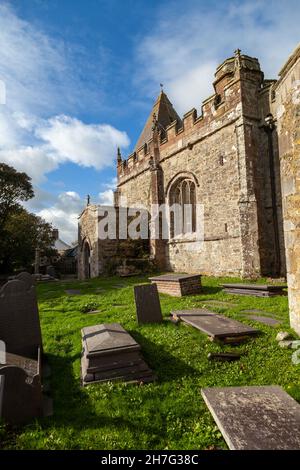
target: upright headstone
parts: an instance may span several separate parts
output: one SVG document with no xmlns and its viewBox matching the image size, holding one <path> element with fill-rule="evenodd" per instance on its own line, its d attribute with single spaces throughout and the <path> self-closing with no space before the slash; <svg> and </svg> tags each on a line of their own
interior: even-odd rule
<svg viewBox="0 0 300 470">
<path fill-rule="evenodd" d="M 160 302 L 157 287 L 155 283 L 150 285 L 143 285 L 135 286 L 134 290 L 136 309 L 136 313 L 138 324 L 149 323 L 157 323 L 162 321 L 162 316 Z"/>
<path fill-rule="evenodd" d="M 0 368 L 1 375 L 4 379 L 4 388 L 2 385 L 2 411 L 0 416 L 5 422 L 13 425 L 16 424 L 21 424 L 43 415 L 43 403 L 42 390 L 39 376 L 37 375 L 32 378 L 28 376 L 25 370 L 19 367 L 11 365 L 7 365 Z"/>
<path fill-rule="evenodd" d="M 34 285 L 29 290 L 23 281 L 17 280 L 13 280 L 4 285 L 0 291 L 0 340 L 4 341 L 7 352 L 35 359 L 37 358 L 38 350 L 42 348 L 42 340 L 37 301 L 36 294 Z"/>
<path fill-rule="evenodd" d="M 46 274 L 54 278 L 56 278 L 56 272 L 54 266 L 50 265 L 46 267 Z"/>
<path fill-rule="evenodd" d="M 36 281 L 35 277 L 27 272 L 22 272 L 16 276 L 15 279 L 18 280 L 19 280 L 25 283 L 27 289 L 29 290 L 32 286 L 36 286 Z"/>
</svg>

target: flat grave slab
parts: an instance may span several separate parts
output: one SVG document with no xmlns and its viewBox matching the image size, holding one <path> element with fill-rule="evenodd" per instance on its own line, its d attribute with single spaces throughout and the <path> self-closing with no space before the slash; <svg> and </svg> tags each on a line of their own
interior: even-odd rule
<svg viewBox="0 0 300 470">
<path fill-rule="evenodd" d="M 274 285 L 252 284 L 221 284 L 224 292 L 232 294 L 245 295 L 255 296 L 262 297 L 271 297 L 281 295 L 285 295 L 288 293 L 283 290 L 288 287 L 285 285 Z"/>
<path fill-rule="evenodd" d="M 263 310 L 257 309 L 243 309 L 245 310 L 241 310 L 240 313 L 257 314 L 259 315 L 272 317 L 276 318 L 277 316 L 277 314 L 271 312 L 267 312 Z"/>
<path fill-rule="evenodd" d="M 138 324 L 151 323 L 157 323 L 162 322 L 162 316 L 160 302 L 157 287 L 154 283 L 149 285 L 144 285 L 134 286 L 134 292 L 136 308 L 136 315 Z"/>
<path fill-rule="evenodd" d="M 222 434 L 227 444 L 231 450 L 300 450 L 300 405 L 279 386 L 248 386 L 244 387 L 205 388 L 201 390 L 202 396 Z"/>
<path fill-rule="evenodd" d="M 202 304 L 212 306 L 224 308 L 234 308 L 239 306 L 239 304 L 235 303 L 228 302 L 224 301 L 210 300 L 201 301 Z"/>
<path fill-rule="evenodd" d="M 82 295 L 82 294 L 81 290 L 75 289 L 66 289 L 65 292 L 67 295 Z"/>
<path fill-rule="evenodd" d="M 86 346 L 86 350 L 87 356 L 92 355 L 97 355 L 97 356 L 110 354 L 113 352 L 128 352 L 134 350 L 139 350 L 141 349 L 139 345 L 121 325 L 117 323 L 112 323 L 108 324 L 104 324 L 91 326 L 82 329 L 82 339 Z"/>
<path fill-rule="evenodd" d="M 240 314 L 243 316 L 248 319 L 256 321 L 262 324 L 264 324 L 270 326 L 276 326 L 280 324 L 281 322 L 278 320 L 271 317 L 255 315 L 253 314 Z"/>
<path fill-rule="evenodd" d="M 199 293 L 202 291 L 201 280 L 201 274 L 196 274 L 198 275 L 170 273 L 172 274 L 168 274 L 149 278 L 152 284 L 156 284 L 159 293 L 165 293 L 170 295 L 179 297 L 187 295 L 194 295 Z"/>
<path fill-rule="evenodd" d="M 172 311 L 173 318 L 179 318 L 186 323 L 191 325 L 203 332 L 206 333 L 213 338 L 221 338 L 237 336 L 244 336 L 257 334 L 259 331 L 249 326 L 237 321 L 209 311 L 205 309 L 195 309 L 191 310 Z"/>
</svg>

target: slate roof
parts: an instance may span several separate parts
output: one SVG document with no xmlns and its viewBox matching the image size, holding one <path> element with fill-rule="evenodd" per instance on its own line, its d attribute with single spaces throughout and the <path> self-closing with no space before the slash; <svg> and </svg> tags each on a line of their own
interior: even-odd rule
<svg viewBox="0 0 300 470">
<path fill-rule="evenodd" d="M 135 147 L 135 152 L 140 148 L 152 138 L 153 114 L 155 114 L 160 128 L 164 129 L 168 126 L 174 121 L 177 120 L 180 126 L 181 120 L 175 109 L 165 93 L 161 91 L 155 103 L 143 129 L 139 137 Z"/>
<path fill-rule="evenodd" d="M 70 245 L 67 244 L 59 238 L 54 242 L 54 246 L 57 251 L 64 251 L 71 248 Z"/>
</svg>

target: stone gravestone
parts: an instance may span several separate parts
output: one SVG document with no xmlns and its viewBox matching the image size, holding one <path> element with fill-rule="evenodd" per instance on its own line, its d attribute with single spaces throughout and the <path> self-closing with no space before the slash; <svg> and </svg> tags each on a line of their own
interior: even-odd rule
<svg viewBox="0 0 300 470">
<path fill-rule="evenodd" d="M 42 349 L 42 340 L 37 301 L 36 296 L 35 287 L 31 286 L 28 290 L 25 283 L 19 280 L 13 280 L 4 285 L 0 291 L 0 340 L 5 342 L 7 352 L 30 358 L 37 359 L 38 351 Z"/>
<path fill-rule="evenodd" d="M 25 423 L 36 417 L 42 416 L 43 412 L 43 401 L 41 384 L 39 375 L 35 375 L 33 378 L 28 376 L 25 370 L 19 367 L 11 365 L 7 365 L 0 368 L 1 375 L 4 379 L 4 387 L 3 384 L 3 378 L 0 384 L 0 388 L 2 388 L 2 410 L 0 416 L 5 422 L 13 425 Z"/>
<path fill-rule="evenodd" d="M 186 310 L 172 311 L 173 317 L 177 318 L 207 334 L 213 338 L 222 338 L 247 335 L 254 335 L 258 333 L 258 330 L 235 320 L 209 311 L 205 309 L 193 309 L 191 310 Z"/>
<path fill-rule="evenodd" d="M 140 383 L 152 382 L 155 378 L 152 371 L 148 366 L 144 360 L 141 353 L 141 347 L 119 323 L 112 323 L 110 324 L 103 324 L 86 327 L 81 330 L 83 350 L 81 362 L 81 375 L 83 385 L 88 385 L 92 383 L 100 383 L 108 381 L 120 381 Z"/>
<path fill-rule="evenodd" d="M 19 280 L 25 283 L 27 289 L 29 290 L 32 286 L 36 286 L 36 278 L 27 272 L 22 272 L 15 277 L 16 280 Z"/>
<path fill-rule="evenodd" d="M 50 265 L 46 267 L 46 274 L 54 278 L 56 278 L 56 271 L 54 267 L 55 266 Z"/>
<path fill-rule="evenodd" d="M 149 323 L 157 323 L 162 321 L 162 316 L 160 302 L 157 287 L 155 283 L 150 285 L 143 285 L 135 286 L 134 290 L 136 309 L 136 313 L 138 324 Z"/>
</svg>

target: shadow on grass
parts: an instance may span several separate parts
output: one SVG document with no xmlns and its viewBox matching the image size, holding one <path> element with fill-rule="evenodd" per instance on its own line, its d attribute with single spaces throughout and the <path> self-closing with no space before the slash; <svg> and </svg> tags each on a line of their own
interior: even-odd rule
<svg viewBox="0 0 300 470">
<path fill-rule="evenodd" d="M 54 401 L 54 416 L 39 421 L 44 430 L 54 427 L 64 429 L 71 429 L 76 433 L 86 430 L 99 429 L 103 428 L 105 433 L 109 433 L 119 429 L 129 430 L 134 436 L 138 431 L 139 427 L 144 433 L 145 431 L 153 433 L 157 432 L 158 427 L 160 430 L 159 440 L 161 436 L 162 423 L 149 423 L 145 427 L 144 416 L 136 414 L 126 399 L 122 399 L 121 391 L 117 389 L 112 389 L 108 383 L 93 385 L 83 388 L 74 374 L 73 367 L 74 358 L 64 358 L 59 356 L 48 354 L 47 358 L 51 368 L 51 396 Z M 109 408 L 105 407 L 100 411 L 97 412 L 95 406 L 95 394 L 99 394 L 99 400 L 108 401 L 107 394 L 111 396 Z M 118 409 L 118 416 L 109 416 L 106 412 L 110 412 L 114 409 Z M 138 395 L 139 384 L 131 384 L 127 387 L 136 387 Z M 146 400 L 151 402 L 151 394 Z"/>
<path fill-rule="evenodd" d="M 212 295 L 216 294 L 224 289 L 220 286 L 204 286 L 206 285 L 202 286 L 202 290 L 200 294 L 198 295 Z"/>
<path fill-rule="evenodd" d="M 186 376 L 191 376 L 200 373 L 198 371 L 174 355 L 174 356 L 162 346 L 151 341 L 140 333 L 135 331 L 130 333 L 134 338 L 142 347 L 142 354 L 145 360 L 156 376 L 159 382 L 165 382 Z"/>
</svg>

